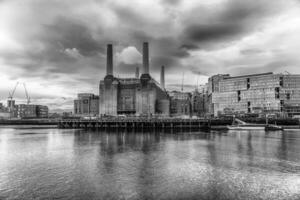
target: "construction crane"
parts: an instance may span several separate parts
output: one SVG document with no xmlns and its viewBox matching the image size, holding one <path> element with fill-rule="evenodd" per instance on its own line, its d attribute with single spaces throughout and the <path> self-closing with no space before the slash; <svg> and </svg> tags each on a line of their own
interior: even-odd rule
<svg viewBox="0 0 300 200">
<path fill-rule="evenodd" d="M 181 92 L 183 92 L 184 80 L 184 71 L 182 74 L 182 79 L 181 88 Z"/>
<path fill-rule="evenodd" d="M 27 87 L 26 89 L 26 85 L 24 82 L 23 84 L 25 91 L 26 98 L 27 102 L 27 105 L 30 104 L 30 96 L 28 94 Z"/>
<path fill-rule="evenodd" d="M 18 85 L 19 85 L 19 82 L 17 82 L 15 86 L 11 92 L 9 92 L 8 100 L 7 104 L 8 104 L 7 106 L 10 113 L 10 117 L 14 116 L 13 115 L 14 109 L 14 102 L 13 104 L 14 99 L 13 101 L 14 94 Z"/>
<path fill-rule="evenodd" d="M 13 97 L 17 87 L 19 84 L 19 82 L 17 82 L 15 86 L 11 92 L 9 92 L 9 94 L 8 101 L 9 99 L 8 103 L 10 104 L 8 106 L 11 110 L 13 106 L 12 104 L 13 98 Z"/>
</svg>

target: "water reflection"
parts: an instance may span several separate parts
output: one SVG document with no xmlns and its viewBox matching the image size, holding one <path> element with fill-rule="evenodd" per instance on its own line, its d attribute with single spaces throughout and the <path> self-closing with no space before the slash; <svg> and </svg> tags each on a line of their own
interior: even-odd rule
<svg viewBox="0 0 300 200">
<path fill-rule="evenodd" d="M 9 198 L 13 199 L 50 198 L 77 199 L 299 199 L 300 195 L 300 139 L 299 132 L 275 132 L 271 133 L 246 131 L 183 133 L 170 134 L 160 133 L 132 133 L 128 132 L 116 133 L 97 132 L 78 130 L 28 130 L 0 129 L 0 199 Z"/>
</svg>

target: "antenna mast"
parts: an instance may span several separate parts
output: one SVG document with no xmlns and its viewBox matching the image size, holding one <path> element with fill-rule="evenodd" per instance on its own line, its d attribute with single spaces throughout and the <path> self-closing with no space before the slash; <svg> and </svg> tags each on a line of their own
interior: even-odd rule
<svg viewBox="0 0 300 200">
<path fill-rule="evenodd" d="M 183 92 L 183 88 L 184 80 L 184 71 L 182 74 L 182 81 L 181 88 L 181 92 Z"/>
</svg>

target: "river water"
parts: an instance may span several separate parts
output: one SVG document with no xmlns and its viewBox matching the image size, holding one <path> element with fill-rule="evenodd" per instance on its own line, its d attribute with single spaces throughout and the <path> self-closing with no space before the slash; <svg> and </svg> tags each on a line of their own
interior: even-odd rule
<svg viewBox="0 0 300 200">
<path fill-rule="evenodd" d="M 76 130 L 42 129 L 22 129 L 0 128 L 0 199 L 271 199 L 300 199 L 300 131 L 280 131 L 267 133 L 263 131 L 228 131 L 168 134 L 164 133 L 111 133 Z"/>
</svg>

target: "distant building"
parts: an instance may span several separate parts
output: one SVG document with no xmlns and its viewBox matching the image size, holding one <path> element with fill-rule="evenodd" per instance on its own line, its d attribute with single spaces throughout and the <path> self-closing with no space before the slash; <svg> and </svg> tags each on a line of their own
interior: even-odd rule
<svg viewBox="0 0 300 200">
<path fill-rule="evenodd" d="M 86 115 L 95 116 L 99 114 L 99 96 L 95 95 L 91 93 L 80 93 L 79 95 L 78 93 L 78 97 L 75 101 L 74 99 L 74 114 L 77 115 Z"/>
<path fill-rule="evenodd" d="M 16 103 L 15 105 L 15 100 L 8 100 L 7 102 L 7 106 L 8 108 L 12 108 L 15 107 Z"/>
<path fill-rule="evenodd" d="M 62 115 L 63 118 L 69 118 L 74 117 L 72 112 L 63 112 Z"/>
<path fill-rule="evenodd" d="M 106 115 L 110 115 L 115 116 L 120 114 L 133 115 L 153 115 L 157 114 L 162 115 L 169 115 L 169 108 L 170 104 L 168 95 L 164 87 L 164 67 L 162 70 L 161 83 L 157 83 L 150 75 L 149 70 L 149 54 L 148 43 L 143 43 L 143 63 L 142 74 L 138 79 L 139 73 L 137 69 L 135 78 L 118 78 L 114 77 L 113 72 L 113 48 L 110 43 L 107 47 L 107 73 L 104 79 L 100 81 L 99 90 L 99 112 L 101 116 Z"/>
<path fill-rule="evenodd" d="M 271 73 L 255 74 L 233 77 L 228 74 L 222 75 L 216 75 L 209 78 L 208 88 L 209 102 L 210 100 L 209 112 L 215 116 L 222 114 L 244 114 L 248 113 L 265 114 L 271 113 L 286 116 L 291 116 L 300 115 L 300 75 L 280 74 L 275 74 Z"/>
<path fill-rule="evenodd" d="M 8 101 L 7 99 L 7 108 L 10 114 L 10 118 L 14 118 L 18 117 L 18 113 L 17 106 L 15 103 L 15 100 L 13 100 L 9 99 Z"/>
<path fill-rule="evenodd" d="M 196 89 L 196 90 L 192 92 L 191 97 L 191 111 L 193 116 L 195 116 L 204 117 L 208 111 L 208 102 L 207 104 L 208 98 L 207 91 L 205 90 L 200 91 Z"/>
<path fill-rule="evenodd" d="M 188 92 L 172 91 L 168 93 L 170 97 L 170 112 L 171 116 L 175 117 L 182 116 L 189 116 L 192 114 L 191 97 L 191 93 Z"/>
<path fill-rule="evenodd" d="M 20 118 L 37 118 L 37 105 L 33 105 L 29 104 L 30 105 L 24 104 L 21 104 L 17 105 L 17 117 Z"/>
<path fill-rule="evenodd" d="M 18 104 L 20 105 L 16 105 L 16 109 L 17 113 L 16 117 L 24 119 L 25 118 L 48 118 L 48 107 L 46 106 L 41 105 L 27 104 Z"/>
<path fill-rule="evenodd" d="M 0 119 L 5 119 L 10 118 L 10 112 L 8 112 L 8 109 L 6 107 L 5 108 L 1 102 L 0 104 Z"/>
<path fill-rule="evenodd" d="M 41 105 L 37 105 L 37 109 L 36 107 L 37 111 L 37 117 L 40 118 L 48 118 L 49 110 L 47 106 Z"/>
</svg>

